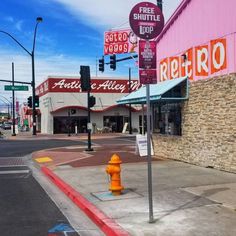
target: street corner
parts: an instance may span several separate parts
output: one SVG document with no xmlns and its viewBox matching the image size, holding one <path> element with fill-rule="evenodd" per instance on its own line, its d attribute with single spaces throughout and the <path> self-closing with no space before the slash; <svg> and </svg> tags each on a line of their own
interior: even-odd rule
<svg viewBox="0 0 236 236">
<path fill-rule="evenodd" d="M 72 163 L 87 159 L 91 157 L 91 155 L 83 152 L 80 152 L 76 149 L 74 149 L 70 147 L 65 147 L 63 148 L 57 148 L 45 150 L 37 151 L 32 154 L 32 159 L 34 162 L 38 167 L 43 167 L 43 166 L 47 167 L 51 169 L 54 169 L 60 166 L 65 165 L 69 165 Z"/>
<path fill-rule="evenodd" d="M 44 167 L 42 166 L 47 166 L 48 168 L 53 169 L 55 166 L 54 161 L 54 157 L 48 154 L 48 152 L 44 151 L 39 151 L 32 153 L 32 159 L 35 165 L 39 168 Z"/>
</svg>

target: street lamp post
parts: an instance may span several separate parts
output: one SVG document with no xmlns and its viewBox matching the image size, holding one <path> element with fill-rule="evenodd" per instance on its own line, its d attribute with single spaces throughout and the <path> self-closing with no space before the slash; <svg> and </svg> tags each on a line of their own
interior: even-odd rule
<svg viewBox="0 0 236 236">
<path fill-rule="evenodd" d="M 37 28 L 39 23 L 43 21 L 42 17 L 37 17 L 36 22 L 34 33 L 33 43 L 32 52 L 28 51 L 21 43 L 10 34 L 7 32 L 0 30 L 0 33 L 3 33 L 7 35 L 11 38 L 25 51 L 31 56 L 32 66 L 32 80 L 31 84 L 32 88 L 32 108 L 33 126 L 33 135 L 36 135 L 36 117 L 35 100 L 35 71 L 34 56 L 35 46 L 36 38 Z"/>
</svg>

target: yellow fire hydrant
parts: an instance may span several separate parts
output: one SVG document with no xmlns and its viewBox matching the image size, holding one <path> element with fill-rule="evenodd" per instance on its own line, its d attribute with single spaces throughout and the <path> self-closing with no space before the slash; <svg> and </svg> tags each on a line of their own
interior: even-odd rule
<svg viewBox="0 0 236 236">
<path fill-rule="evenodd" d="M 109 163 L 106 168 L 106 172 L 110 175 L 110 180 L 111 180 L 109 188 L 110 191 L 112 191 L 112 195 L 119 195 L 121 194 L 121 190 L 125 189 L 124 188 L 121 184 L 121 180 L 120 175 L 121 170 L 120 165 L 122 162 L 117 154 L 113 154 Z"/>
</svg>

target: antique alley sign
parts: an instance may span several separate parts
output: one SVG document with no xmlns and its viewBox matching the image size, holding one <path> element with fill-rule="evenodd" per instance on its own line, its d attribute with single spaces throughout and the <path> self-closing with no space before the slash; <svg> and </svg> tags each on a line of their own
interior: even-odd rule
<svg viewBox="0 0 236 236">
<path fill-rule="evenodd" d="M 164 26 L 164 17 L 161 11 L 155 4 L 148 2 L 141 2 L 134 6 L 130 13 L 129 18 L 129 20 L 131 28 L 136 35 L 141 38 L 147 40 L 152 39 L 158 36 L 161 32 Z"/>
</svg>

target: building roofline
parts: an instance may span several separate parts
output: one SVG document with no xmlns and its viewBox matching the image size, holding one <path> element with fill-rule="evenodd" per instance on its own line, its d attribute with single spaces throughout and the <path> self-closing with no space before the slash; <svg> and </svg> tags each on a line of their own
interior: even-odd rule
<svg viewBox="0 0 236 236">
<path fill-rule="evenodd" d="M 186 7 L 192 0 L 183 0 L 177 8 L 172 15 L 168 20 L 164 27 L 164 28 L 161 33 L 156 39 L 156 43 L 157 43 L 162 39 L 165 34 L 169 29 L 174 22 L 179 16 Z"/>
</svg>

